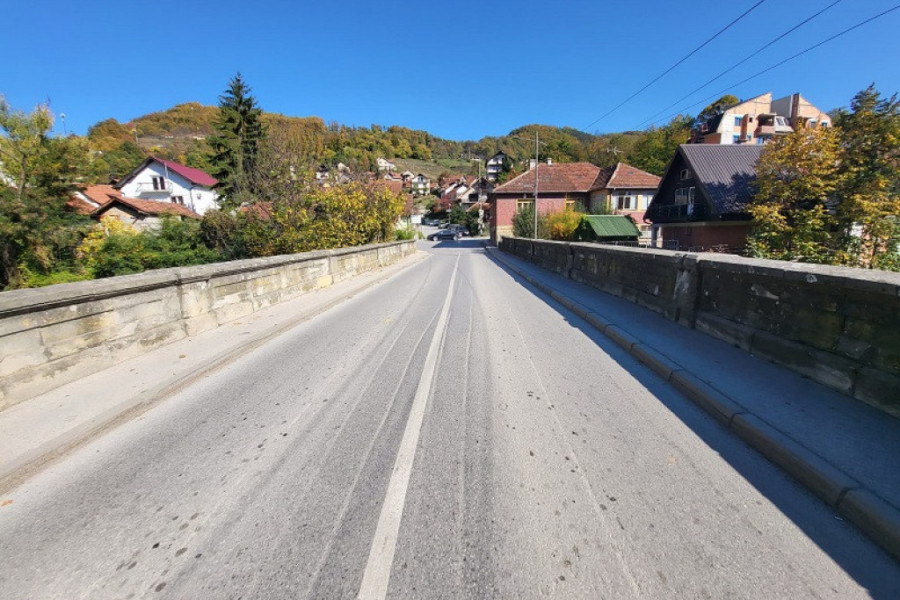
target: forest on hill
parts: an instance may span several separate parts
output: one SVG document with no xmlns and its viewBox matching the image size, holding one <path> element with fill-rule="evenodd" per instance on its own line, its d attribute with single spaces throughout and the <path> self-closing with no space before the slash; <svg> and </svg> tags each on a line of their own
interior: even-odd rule
<svg viewBox="0 0 900 600">
<path fill-rule="evenodd" d="M 501 150 L 510 157 L 514 173 L 526 168 L 527 160 L 534 156 L 534 138 L 536 133 L 541 141 L 539 153 L 542 160 L 549 158 L 557 162 L 587 161 L 603 167 L 622 160 L 656 174 L 661 174 L 676 145 L 687 140 L 693 118 L 679 117 L 666 126 L 638 132 L 591 134 L 574 129 L 532 124 L 515 129 L 505 136 L 485 137 L 476 141 L 456 141 L 439 138 L 423 130 L 415 130 L 397 125 L 386 126 L 352 127 L 314 117 L 296 117 L 263 112 L 262 120 L 275 143 L 291 146 L 291 156 L 311 171 L 320 164 L 333 165 L 342 162 L 355 171 L 376 171 L 376 158 L 400 159 L 398 164 L 413 165 L 431 177 L 442 171 L 478 174 L 478 159 L 485 160 Z M 184 103 L 122 123 L 110 118 L 90 127 L 86 140 L 96 156 L 94 169 L 99 181 L 120 178 L 149 154 L 205 170 L 209 169 L 210 144 L 208 140 L 215 132 L 216 107 L 193 103 Z"/>
</svg>

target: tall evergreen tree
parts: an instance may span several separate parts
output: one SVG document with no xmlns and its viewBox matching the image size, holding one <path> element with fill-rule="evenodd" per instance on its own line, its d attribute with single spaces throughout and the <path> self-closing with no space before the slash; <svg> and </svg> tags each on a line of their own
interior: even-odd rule
<svg viewBox="0 0 900 600">
<path fill-rule="evenodd" d="M 254 195 L 253 179 L 261 142 L 265 136 L 265 130 L 261 120 L 262 111 L 251 94 L 251 90 L 239 72 L 229 83 L 228 87 L 219 98 L 219 113 L 214 125 L 218 133 L 209 140 L 213 153 L 210 160 L 214 176 L 219 180 L 218 186 L 220 193 L 224 195 L 224 205 L 233 207 L 252 199 Z"/>
</svg>

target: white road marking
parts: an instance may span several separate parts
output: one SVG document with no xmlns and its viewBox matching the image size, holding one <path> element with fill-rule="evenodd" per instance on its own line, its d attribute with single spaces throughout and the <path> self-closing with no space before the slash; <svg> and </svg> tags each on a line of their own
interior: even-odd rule
<svg viewBox="0 0 900 600">
<path fill-rule="evenodd" d="M 446 331 L 459 260 L 457 256 L 448 291 L 428 352 L 404 433 L 395 462 L 358 595 L 359 600 L 382 600 L 386 597 L 393 560 L 412 467 L 424 417 L 425 410 L 436 370 L 441 344 Z"/>
</svg>

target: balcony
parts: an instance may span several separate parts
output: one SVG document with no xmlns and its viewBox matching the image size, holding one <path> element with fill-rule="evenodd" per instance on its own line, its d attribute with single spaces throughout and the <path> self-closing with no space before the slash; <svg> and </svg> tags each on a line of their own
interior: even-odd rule
<svg viewBox="0 0 900 600">
<path fill-rule="evenodd" d="M 159 183 L 154 184 L 153 182 L 138 182 L 136 189 L 136 193 L 138 196 L 145 195 L 159 194 L 164 195 L 171 195 L 173 188 L 171 181 L 165 181 L 161 188 Z"/>
<path fill-rule="evenodd" d="M 688 204 L 671 204 L 667 205 L 659 204 L 652 204 L 649 209 L 645 214 L 645 218 L 656 223 L 662 223 L 685 222 L 699 220 L 704 220 L 707 216 L 707 211 L 703 202 L 692 202 Z"/>
</svg>

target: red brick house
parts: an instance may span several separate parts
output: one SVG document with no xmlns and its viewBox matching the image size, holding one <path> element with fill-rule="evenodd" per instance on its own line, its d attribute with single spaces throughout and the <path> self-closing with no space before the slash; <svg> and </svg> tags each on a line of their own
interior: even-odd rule
<svg viewBox="0 0 900 600">
<path fill-rule="evenodd" d="M 623 162 L 602 169 L 590 163 L 539 164 L 538 169 L 538 210 L 540 214 L 560 211 L 568 207 L 576 207 L 583 211 L 598 214 L 608 213 L 629 216 L 640 225 L 658 184 L 660 178 Z M 491 195 L 491 239 L 496 242 L 502 237 L 512 235 L 512 217 L 518 209 L 534 206 L 534 169 L 529 171 L 494 189 Z M 648 225 L 646 233 L 648 238 L 650 234 Z"/>
<path fill-rule="evenodd" d="M 579 206 L 584 211 L 589 205 L 590 191 L 601 169 L 591 163 L 579 162 L 558 164 L 539 164 L 536 169 L 532 169 L 495 188 L 490 195 L 490 202 L 492 209 L 490 215 L 490 234 L 492 242 L 497 243 L 500 238 L 512 236 L 512 219 L 517 210 L 534 206 L 535 170 L 538 178 L 537 208 L 539 215 L 563 210 L 568 206 L 572 207 Z"/>
</svg>

